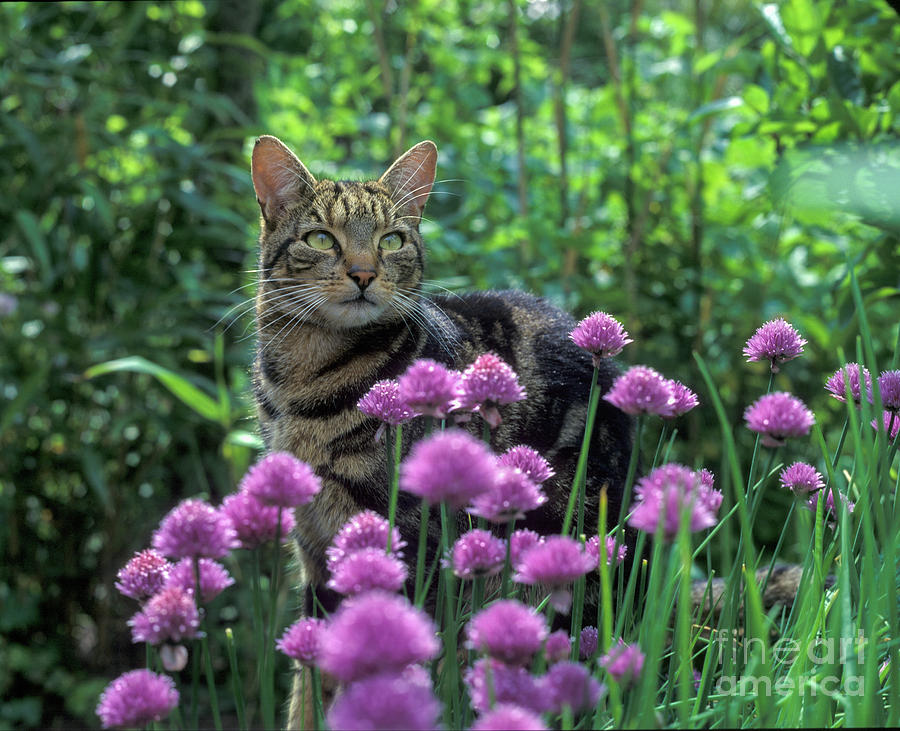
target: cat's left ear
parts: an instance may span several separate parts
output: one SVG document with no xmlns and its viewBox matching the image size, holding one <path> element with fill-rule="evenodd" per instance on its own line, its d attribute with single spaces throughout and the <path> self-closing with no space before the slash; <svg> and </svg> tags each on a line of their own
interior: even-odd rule
<svg viewBox="0 0 900 731">
<path fill-rule="evenodd" d="M 417 217 L 421 217 L 434 182 L 437 159 L 437 148 L 433 142 L 426 140 L 415 145 L 394 162 L 378 181 L 387 187 L 393 200 L 403 208 Z"/>
</svg>

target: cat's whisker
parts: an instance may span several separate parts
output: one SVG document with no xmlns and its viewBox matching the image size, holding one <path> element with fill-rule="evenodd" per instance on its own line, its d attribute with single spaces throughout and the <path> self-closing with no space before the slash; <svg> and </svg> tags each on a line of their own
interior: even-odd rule
<svg viewBox="0 0 900 731">
<path fill-rule="evenodd" d="M 450 338 L 446 332 L 436 323 L 431 319 L 419 301 L 401 291 L 395 290 L 397 300 L 391 302 L 395 309 L 399 312 L 408 314 L 414 321 L 433 336 L 448 354 L 452 355 L 452 347 L 455 343 L 455 338 Z"/>
<path fill-rule="evenodd" d="M 328 300 L 328 295 L 322 295 L 308 304 L 289 321 L 263 348 L 263 352 L 269 346 L 275 347 L 290 335 L 296 327 L 300 327 L 319 306 Z"/>
<path fill-rule="evenodd" d="M 257 300 L 257 295 L 254 295 L 249 298 L 230 306 L 223 314 L 207 331 L 213 330 L 232 314 L 236 310 L 248 306 L 246 310 L 236 315 L 225 329 L 227 330 L 233 323 L 243 315 L 250 311 Z M 262 300 L 266 302 L 271 295 L 284 292 L 286 288 L 280 288 L 274 291 L 262 295 Z M 233 294 L 239 290 L 251 286 L 259 286 L 257 281 L 231 291 L 229 294 Z M 276 281 L 295 281 L 294 279 L 285 278 Z M 295 287 L 288 288 L 291 291 L 296 291 Z"/>
</svg>

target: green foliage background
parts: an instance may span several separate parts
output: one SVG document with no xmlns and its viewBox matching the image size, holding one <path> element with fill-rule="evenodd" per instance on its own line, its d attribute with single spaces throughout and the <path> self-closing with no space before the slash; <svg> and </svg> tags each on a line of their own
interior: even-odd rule
<svg viewBox="0 0 900 731">
<path fill-rule="evenodd" d="M 900 24 L 887 3 L 863 0 L 748 2 L 526 0 L 484 1 L 221 0 L 217 2 L 4 4 L 0 9 L 0 353 L 0 725 L 63 727 L 97 723 L 92 711 L 101 688 L 115 675 L 143 662 L 124 624 L 135 608 L 113 589 L 115 573 L 134 551 L 145 547 L 160 516 L 179 499 L 202 492 L 216 500 L 231 490 L 255 452 L 247 376 L 253 345 L 251 320 L 225 312 L 251 297 L 258 212 L 249 178 L 249 151 L 257 134 L 274 133 L 292 147 L 315 174 L 356 178 L 378 175 L 396 155 L 420 139 L 435 139 L 441 153 L 438 181 L 423 227 L 430 249 L 430 276 L 449 289 L 520 287 L 543 293 L 580 316 L 599 308 L 620 317 L 634 338 L 627 362 L 648 364 L 704 393 L 690 353 L 702 351 L 739 425 L 742 409 L 764 389 L 765 368 L 741 363 L 741 345 L 763 320 L 783 314 L 809 341 L 805 357 L 791 363 L 775 384 L 804 398 L 829 432 L 838 413 L 821 390 L 843 347 L 852 360 L 858 324 L 847 284 L 848 266 L 855 266 L 884 368 L 893 354 L 900 306 L 900 56 Z M 698 408 L 682 425 L 678 459 L 717 468 L 721 455 L 710 413 Z M 223 623 L 241 616 L 238 599 L 217 607 Z M 88 371 L 93 365 L 128 357 L 120 372 Z M 779 530 L 774 521 L 755 527 L 763 543 Z M 810 445 L 797 445 L 796 458 L 816 459 Z"/>
</svg>

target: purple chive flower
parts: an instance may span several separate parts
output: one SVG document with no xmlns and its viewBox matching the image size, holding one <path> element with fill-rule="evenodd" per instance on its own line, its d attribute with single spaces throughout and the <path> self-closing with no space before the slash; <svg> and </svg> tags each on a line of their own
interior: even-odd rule
<svg viewBox="0 0 900 731">
<path fill-rule="evenodd" d="M 276 641 L 276 648 L 282 653 L 306 666 L 312 666 L 317 664 L 321 645 L 321 638 L 326 625 L 325 620 L 316 618 L 304 618 L 297 621 L 285 630 L 281 637 Z"/>
<path fill-rule="evenodd" d="M 621 564 L 624 560 L 627 554 L 627 546 L 623 544 L 616 547 L 616 539 L 612 536 L 605 537 L 605 559 L 608 565 L 612 565 L 614 555 L 616 564 Z M 596 535 L 589 539 L 585 544 L 585 552 L 595 562 L 597 567 L 599 567 L 600 557 L 600 536 Z"/>
<path fill-rule="evenodd" d="M 177 587 L 170 587 L 162 590 L 148 601 L 140 612 L 134 615 L 127 623 L 131 628 L 133 642 L 147 642 L 154 644 L 170 641 L 176 642 L 185 639 L 197 637 L 200 620 L 199 613 L 192 595 Z"/>
<path fill-rule="evenodd" d="M 389 520 L 371 510 L 365 510 L 353 516 L 336 534 L 330 547 L 326 549 L 327 565 L 329 571 L 333 574 L 338 563 L 353 552 L 368 548 L 375 548 L 386 550 L 389 533 L 391 536 L 391 551 L 399 557 L 403 555 L 401 549 L 407 545 L 402 539 L 399 531 L 396 525 L 391 532 Z"/>
<path fill-rule="evenodd" d="M 598 648 L 599 640 L 599 633 L 597 628 L 592 626 L 587 626 L 581 629 L 579 648 L 579 659 L 586 660 L 592 657 Z"/>
<path fill-rule="evenodd" d="M 400 671 L 408 665 L 427 661 L 437 654 L 440 646 L 435 636 L 437 628 L 423 611 L 414 607 L 403 597 L 378 591 L 373 591 L 346 599 L 331 619 L 330 624 L 322 635 L 319 667 L 342 682 L 350 682 L 374 674 Z"/>
<path fill-rule="evenodd" d="M 567 586 L 596 567 L 593 561 L 584 551 L 580 543 L 567 536 L 554 535 L 546 537 L 544 542 L 533 547 L 522 556 L 514 581 L 525 584 L 539 584 L 549 586 L 552 590 L 550 601 L 551 605 L 560 612 L 567 613 L 571 604 L 571 593 Z"/>
<path fill-rule="evenodd" d="M 839 401 L 846 402 L 846 387 L 849 382 L 850 392 L 854 403 L 860 404 L 862 397 L 862 387 L 861 380 L 865 385 L 866 397 L 870 402 L 872 398 L 872 381 L 870 372 L 858 363 L 850 362 L 845 364 L 832 375 L 826 382 L 825 389 L 830 392 L 833 397 Z"/>
<path fill-rule="evenodd" d="M 153 535 L 152 542 L 154 548 L 164 555 L 174 558 L 202 556 L 213 558 L 223 557 L 232 549 L 238 547 L 237 535 L 229 517 L 205 502 L 197 499 L 186 499 L 180 503 L 167 514 Z"/>
<path fill-rule="evenodd" d="M 504 466 L 519 469 L 535 483 L 540 484 L 552 477 L 555 473 L 548 463 L 536 450 L 524 445 L 519 445 L 509 449 L 498 457 L 498 462 Z"/>
<path fill-rule="evenodd" d="M 562 661 L 550 667 L 546 675 L 540 680 L 546 694 L 550 712 L 560 713 L 566 705 L 575 713 L 592 708 L 596 705 L 603 689 L 600 683 L 593 678 L 586 666 L 570 661 Z"/>
<path fill-rule="evenodd" d="M 549 664 L 560 662 L 567 659 L 571 652 L 571 640 L 564 630 L 558 630 L 551 633 L 547 638 L 544 649 L 546 659 Z"/>
<path fill-rule="evenodd" d="M 569 338 L 580 348 L 592 354 L 595 367 L 599 367 L 601 360 L 619 354 L 626 345 L 632 342 L 620 322 L 606 313 L 597 311 L 591 314 L 579 322 L 575 329 L 569 334 Z"/>
<path fill-rule="evenodd" d="M 201 603 L 206 604 L 210 602 L 228 587 L 234 584 L 234 580 L 225 568 L 219 563 L 211 559 L 201 558 L 199 563 Z M 178 588 L 193 597 L 196 590 L 193 560 L 188 557 L 178 562 L 171 571 L 164 588 Z"/>
<path fill-rule="evenodd" d="M 456 542 L 452 548 L 451 560 L 454 572 L 460 578 L 467 579 L 497 574 L 502 570 L 505 560 L 506 551 L 504 542 L 485 529 L 473 529 L 462 535 Z"/>
<path fill-rule="evenodd" d="M 376 589 L 392 592 L 400 591 L 407 578 L 407 567 L 400 559 L 386 553 L 384 548 L 364 548 L 348 555 L 336 565 L 328 582 L 327 587 L 343 595 L 353 595 Z"/>
<path fill-rule="evenodd" d="M 101 721 L 103 728 L 119 728 L 142 727 L 152 722 L 163 720 L 179 703 L 179 694 L 170 676 L 157 674 L 145 669 L 140 669 L 127 672 L 115 679 L 105 688 L 100 697 L 96 712 Z"/>
<path fill-rule="evenodd" d="M 471 731 L 547 731 L 548 727 L 537 713 L 509 703 L 498 703 L 490 710 L 481 715 L 471 727 Z"/>
<path fill-rule="evenodd" d="M 777 373 L 780 364 L 797 357 L 803 352 L 803 346 L 807 343 L 792 326 L 781 318 L 765 322 L 747 342 L 742 352 L 749 362 L 754 361 L 769 360 L 772 373 Z"/>
<path fill-rule="evenodd" d="M 142 602 L 160 591 L 165 583 L 172 566 L 160 553 L 152 549 L 146 549 L 134 555 L 130 561 L 118 572 L 115 586 L 118 591 L 124 595 Z"/>
<path fill-rule="evenodd" d="M 478 357 L 462 374 L 460 381 L 460 395 L 454 406 L 454 410 L 467 411 L 478 411 L 493 429 L 500 425 L 501 417 L 497 407 L 522 400 L 527 396 L 518 381 L 517 375 L 507 363 L 493 353 L 485 353 Z"/>
<path fill-rule="evenodd" d="M 765 446 L 773 447 L 782 446 L 788 437 L 806 436 L 815 420 L 813 413 L 805 406 L 801 400 L 786 392 L 774 392 L 762 397 L 745 410 L 744 417 L 750 430 L 757 432 L 761 435 L 761 443 Z"/>
<path fill-rule="evenodd" d="M 900 415 L 890 411 L 884 411 L 882 417 L 882 423 L 886 434 L 888 434 L 891 441 L 895 440 L 900 432 Z M 877 430 L 879 425 L 877 419 L 873 419 L 870 423 L 873 428 Z"/>
<path fill-rule="evenodd" d="M 521 470 L 514 468 L 501 468 L 497 470 L 496 481 L 493 488 L 475 497 L 468 512 L 496 523 L 506 523 L 511 520 L 525 518 L 525 513 L 534 509 L 546 502 L 547 498 L 540 488 Z"/>
<path fill-rule="evenodd" d="M 887 412 L 900 413 L 900 370 L 884 371 L 878 378 L 878 384 L 884 408 Z"/>
<path fill-rule="evenodd" d="M 243 491 L 225 496 L 220 510 L 229 517 L 236 532 L 240 548 L 253 549 L 267 542 L 276 540 L 279 535 L 282 540 L 287 539 L 296 524 L 292 510 L 279 510 L 277 506 L 265 505 L 252 495 Z M 280 511 L 281 515 L 280 531 L 278 523 Z"/>
<path fill-rule="evenodd" d="M 251 467 L 241 481 L 240 491 L 250 494 L 264 504 L 287 508 L 295 507 L 309 503 L 321 489 L 321 482 L 308 464 L 285 452 L 277 452 L 268 455 Z"/>
<path fill-rule="evenodd" d="M 513 568 L 518 570 L 521 560 L 525 553 L 535 546 L 544 542 L 544 538 L 533 530 L 527 529 L 520 529 L 513 532 L 510 538 L 510 561 Z"/>
<path fill-rule="evenodd" d="M 451 403 L 459 396 L 459 384 L 460 374 L 432 360 L 421 359 L 414 362 L 398 380 L 398 393 L 400 401 L 411 409 L 419 413 L 439 418 L 445 418 L 450 411 Z"/>
<path fill-rule="evenodd" d="M 715 475 L 709 470 L 703 467 L 699 472 L 700 481 L 702 485 L 711 490 L 714 489 L 715 479 Z"/>
<path fill-rule="evenodd" d="M 682 511 L 690 505 L 689 531 L 697 531 L 714 526 L 717 522 L 716 514 L 722 500 L 722 494 L 703 485 L 699 474 L 682 465 L 670 463 L 655 469 L 639 481 L 635 491 L 636 501 L 627 522 L 634 528 L 654 535 L 661 520 L 664 540 L 671 541 L 677 536 Z"/>
<path fill-rule="evenodd" d="M 803 495 L 820 490 L 824 487 L 824 481 L 822 475 L 812 466 L 806 463 L 800 462 L 795 462 L 780 473 L 779 480 L 783 487 L 789 489 L 797 495 Z"/>
<path fill-rule="evenodd" d="M 599 663 L 618 683 L 628 683 L 637 678 L 641 673 L 645 658 L 644 654 L 637 645 L 629 645 L 620 640 L 605 654 L 599 659 Z"/>
<path fill-rule="evenodd" d="M 391 731 L 401 729 L 429 731 L 437 728 L 442 708 L 432 689 L 429 677 L 422 668 L 412 667 L 400 674 L 385 673 L 360 680 L 349 685 L 336 699 L 327 716 L 329 728 L 344 731 Z"/>
<path fill-rule="evenodd" d="M 527 665 L 544 644 L 548 631 L 545 618 L 517 600 L 499 600 L 474 616 L 467 625 L 467 648 L 478 651 L 484 651 L 491 657 L 510 665 Z"/>
<path fill-rule="evenodd" d="M 358 402 L 357 407 L 363 414 L 378 419 L 386 424 L 393 426 L 409 421 L 417 415 L 415 411 L 400 399 L 399 390 L 399 384 L 394 380 L 383 380 L 375 383 L 365 396 Z"/>
<path fill-rule="evenodd" d="M 485 444 L 467 433 L 457 429 L 448 429 L 415 444 L 407 458 L 401 464 L 400 487 L 433 503 L 445 502 L 454 509 L 464 506 L 480 494 L 493 488 L 497 474 L 496 460 Z"/>
<path fill-rule="evenodd" d="M 510 666 L 492 658 L 481 658 L 465 671 L 464 678 L 470 697 L 473 708 L 479 713 L 484 713 L 489 710 L 493 702 L 499 704 L 510 703 L 538 713 L 544 712 L 548 705 L 547 694 L 542 685 L 526 668 L 519 666 Z"/>
<path fill-rule="evenodd" d="M 633 415 L 646 413 L 667 417 L 673 416 L 674 396 L 670 382 L 653 369 L 645 366 L 634 366 L 618 377 L 603 398 L 624 412 Z"/>
<path fill-rule="evenodd" d="M 806 502 L 804 506 L 812 512 L 816 512 L 818 503 L 820 496 L 824 495 L 825 502 L 823 515 L 827 518 L 834 518 L 835 514 L 835 508 L 834 497 L 831 488 L 826 488 L 813 493 Z M 846 495 L 839 493 L 841 504 L 849 513 L 853 512 L 855 507 L 855 503 L 850 502 Z"/>
<path fill-rule="evenodd" d="M 699 398 L 689 387 L 678 381 L 670 379 L 668 382 L 671 388 L 673 397 L 672 408 L 671 414 L 664 418 L 674 418 L 683 415 L 699 405 Z"/>
</svg>

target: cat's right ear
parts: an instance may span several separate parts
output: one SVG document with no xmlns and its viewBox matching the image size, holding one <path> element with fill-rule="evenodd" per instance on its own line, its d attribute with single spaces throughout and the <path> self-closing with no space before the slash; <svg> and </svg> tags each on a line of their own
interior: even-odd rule
<svg viewBox="0 0 900 731">
<path fill-rule="evenodd" d="M 252 156 L 251 173 L 256 195 L 263 217 L 267 223 L 273 223 L 291 205 L 300 201 L 314 192 L 315 179 L 299 159 L 279 140 L 273 136 L 264 135 L 256 140 Z"/>
</svg>

